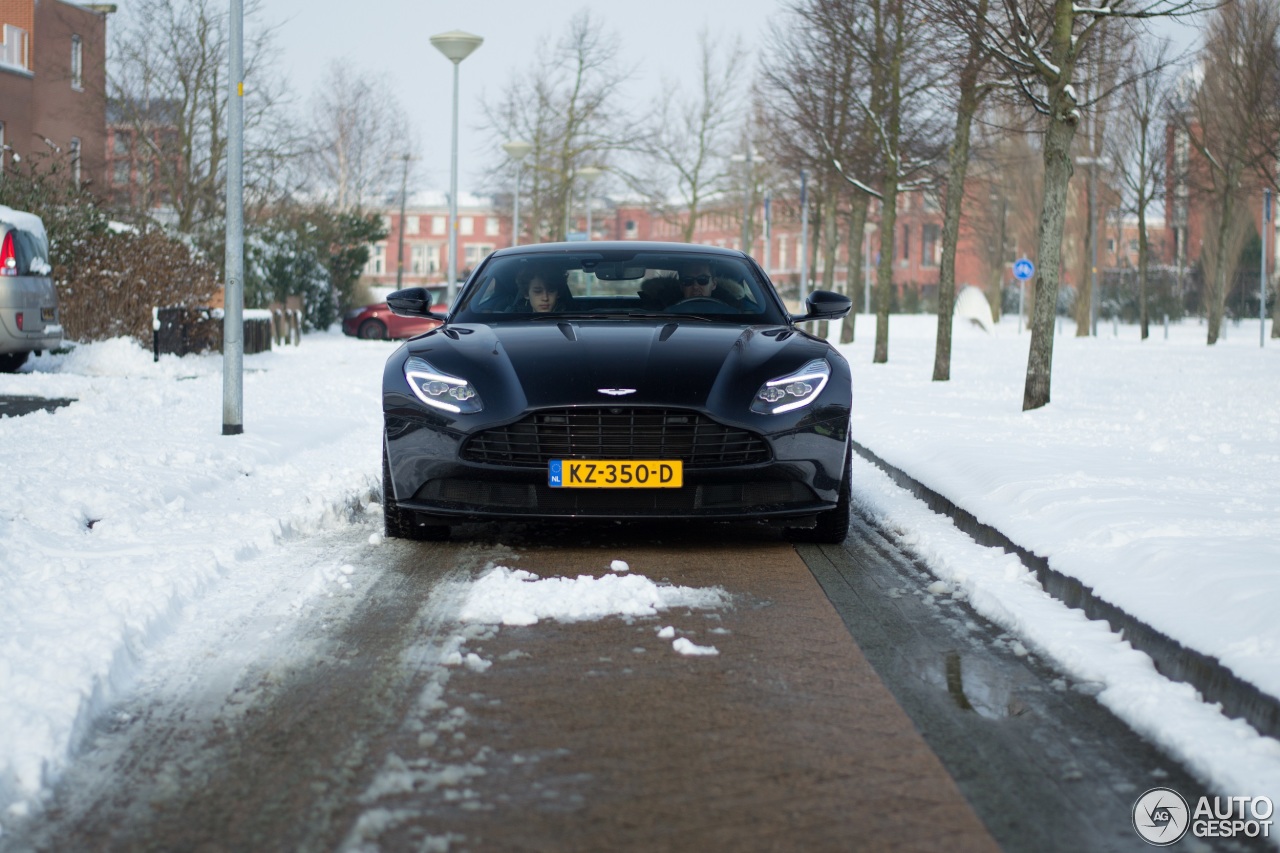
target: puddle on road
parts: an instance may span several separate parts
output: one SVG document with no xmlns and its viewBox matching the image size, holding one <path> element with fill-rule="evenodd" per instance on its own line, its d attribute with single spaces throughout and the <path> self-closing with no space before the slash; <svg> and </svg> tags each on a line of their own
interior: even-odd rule
<svg viewBox="0 0 1280 853">
<path fill-rule="evenodd" d="M 1013 678 L 1003 668 L 983 660 L 965 656 L 955 651 L 948 651 L 936 657 L 915 659 L 908 662 L 909 672 L 923 682 L 946 692 L 955 706 L 963 711 L 976 713 L 986 719 L 1001 720 L 1019 716 L 1028 710 L 1028 706 L 1018 697 Z"/>
</svg>

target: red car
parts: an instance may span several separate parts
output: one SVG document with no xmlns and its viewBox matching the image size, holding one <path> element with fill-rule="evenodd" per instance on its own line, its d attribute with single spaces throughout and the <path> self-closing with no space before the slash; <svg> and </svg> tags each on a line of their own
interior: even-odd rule
<svg viewBox="0 0 1280 853">
<path fill-rule="evenodd" d="M 349 310 L 344 316 L 342 323 L 343 332 L 347 335 L 367 339 L 401 339 L 413 337 L 424 333 L 441 325 L 440 321 L 431 318 L 398 316 L 391 312 L 386 302 Z M 448 306 L 441 303 L 432 305 L 432 310 L 442 313 L 448 311 Z M 437 294 L 436 299 L 442 298 Z"/>
</svg>

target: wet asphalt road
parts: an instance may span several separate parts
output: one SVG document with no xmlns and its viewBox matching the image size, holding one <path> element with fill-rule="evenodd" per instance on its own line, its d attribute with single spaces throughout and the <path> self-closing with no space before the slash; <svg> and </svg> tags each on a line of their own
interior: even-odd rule
<svg viewBox="0 0 1280 853">
<path fill-rule="evenodd" d="M 508 850 L 696 849 L 1147 850 L 1129 824 L 1131 803 L 1148 787 L 1167 784 L 1189 797 L 1202 787 L 1099 707 L 1087 685 L 1071 685 L 959 603 L 928 595 L 929 575 L 886 534 L 858 518 L 846 546 L 790 548 L 765 531 L 603 528 L 567 539 L 561 530 L 477 527 L 471 543 L 387 543 L 385 568 L 360 588 L 352 606 L 301 626 L 290 651 L 261 638 L 253 618 L 229 627 L 221 642 L 245 659 L 234 668 L 208 666 L 125 701 L 98 720 L 79 760 L 64 776 L 45 812 L 0 840 L 1 850 Z M 727 611 L 463 632 L 466 646 L 492 665 L 477 670 L 439 665 L 461 629 L 451 620 L 458 582 L 494 563 L 568 575 L 601 569 L 620 554 L 648 576 L 690 586 L 724 585 L 735 601 Z M 666 623 L 722 651 L 715 658 L 681 658 L 653 637 Z"/>
<path fill-rule="evenodd" d="M 75 402 L 75 399 L 61 398 L 47 398 L 19 395 L 0 395 L 0 417 L 16 417 L 32 413 L 40 410 L 51 412 Z"/>
</svg>

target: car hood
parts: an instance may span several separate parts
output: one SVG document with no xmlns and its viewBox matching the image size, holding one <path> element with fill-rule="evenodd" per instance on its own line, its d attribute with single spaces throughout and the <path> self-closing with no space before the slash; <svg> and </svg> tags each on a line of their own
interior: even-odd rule
<svg viewBox="0 0 1280 853">
<path fill-rule="evenodd" d="M 760 384 L 831 352 L 826 343 L 782 326 L 749 327 L 717 323 L 560 320 L 498 325 L 452 325 L 416 341 L 410 350 L 442 369 L 473 380 L 487 404 L 496 396 L 523 395 L 523 400 L 510 399 L 513 405 L 536 408 L 609 402 L 719 409 L 732 399 L 745 409 Z"/>
</svg>

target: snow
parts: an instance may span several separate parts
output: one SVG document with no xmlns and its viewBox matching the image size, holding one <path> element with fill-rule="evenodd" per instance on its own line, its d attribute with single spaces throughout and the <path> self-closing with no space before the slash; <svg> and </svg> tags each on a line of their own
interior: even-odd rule
<svg viewBox="0 0 1280 853">
<path fill-rule="evenodd" d="M 221 437 L 221 357 L 152 355 L 131 341 L 109 341 L 35 359 L 16 375 L 0 375 L 0 393 L 77 398 L 59 412 L 0 419 L 0 440 L 10 459 L 0 499 L 0 815 L 0 826 L 29 812 L 72 757 L 91 719 L 130 689 L 141 659 L 221 600 L 217 592 L 249 578 L 263 589 L 277 581 L 262 569 L 271 557 L 379 511 L 380 377 L 389 346 L 318 333 L 299 346 L 245 357 L 245 435 Z M 1280 696 L 1280 621 L 1273 618 L 1280 600 L 1280 398 L 1280 350 L 1257 348 L 1257 328 L 1244 324 L 1211 349 L 1194 321 L 1141 343 L 1131 326 L 1097 339 L 1075 339 L 1069 325 L 1056 341 L 1052 405 L 1031 413 L 1020 412 L 1028 338 L 1007 318 L 991 335 L 967 324 L 956 326 L 950 383 L 930 382 L 935 325 L 932 317 L 892 317 L 889 365 L 871 365 L 872 318 L 858 317 L 859 342 L 844 347 L 853 368 L 855 439 L 1139 619 L 1225 664 L 1269 694 Z M 1200 700 L 1191 687 L 1161 678 L 1148 659 L 1106 628 L 1048 597 L 1015 557 L 974 543 L 859 457 L 854 460 L 854 500 L 926 561 L 936 578 L 927 591 L 938 599 L 964 600 L 1006 630 L 1011 651 L 1045 657 L 1073 681 L 1094 686 L 1099 700 L 1225 795 L 1280 795 L 1280 745 Z M 506 626 L 606 618 L 650 619 L 675 656 L 733 654 L 689 639 L 660 619 L 667 610 L 732 607 L 725 591 L 662 585 L 631 569 L 626 553 L 605 553 L 596 574 L 558 578 L 495 565 L 459 581 L 456 626 L 439 650 L 439 661 L 475 672 L 516 664 L 482 657 L 467 644 Z M 391 758 L 377 785 L 439 786 L 466 802 L 469 766 L 416 766 Z M 291 605 L 352 590 L 363 582 L 360 562 L 346 559 L 325 566 L 284 593 Z M 373 807 L 362 816 L 356 839 L 402 817 Z M 448 668 L 419 699 L 424 713 L 439 706 Z M 381 535 L 364 527 L 355 541 L 362 549 L 385 547 Z"/>
</svg>

